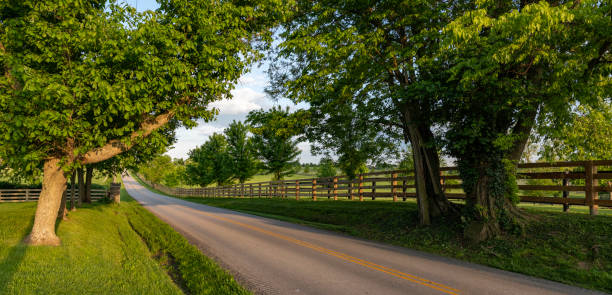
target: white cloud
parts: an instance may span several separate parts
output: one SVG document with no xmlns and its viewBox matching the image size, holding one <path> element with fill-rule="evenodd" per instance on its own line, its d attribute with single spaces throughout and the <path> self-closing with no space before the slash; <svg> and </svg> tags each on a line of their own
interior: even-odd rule
<svg viewBox="0 0 612 295">
<path fill-rule="evenodd" d="M 214 133 L 222 133 L 225 128 L 212 125 L 208 123 L 199 123 L 201 124 L 191 129 L 181 128 L 178 129 L 176 134 L 177 138 L 177 142 L 165 153 L 169 155 L 173 158 L 188 158 L 188 152 L 193 149 L 201 145 Z"/>
<path fill-rule="evenodd" d="M 266 96 L 263 92 L 258 92 L 250 88 L 241 88 L 232 90 L 233 99 L 225 99 L 211 103 L 209 106 L 219 109 L 219 115 L 228 115 L 245 114 L 253 110 L 257 110 L 267 106 Z"/>
<path fill-rule="evenodd" d="M 215 126 L 208 124 L 204 123 L 204 124 L 199 125 L 190 130 L 192 132 L 188 132 L 194 135 L 208 137 L 212 135 L 214 133 L 222 133 L 224 129 L 225 128 Z"/>
</svg>

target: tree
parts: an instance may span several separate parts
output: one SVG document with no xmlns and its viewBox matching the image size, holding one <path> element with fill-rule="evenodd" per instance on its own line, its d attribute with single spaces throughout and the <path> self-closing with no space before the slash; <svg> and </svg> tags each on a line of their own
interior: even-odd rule
<svg viewBox="0 0 612 295">
<path fill-rule="evenodd" d="M 285 24 L 276 64 L 270 69 L 272 86 L 268 91 L 274 95 L 285 96 L 297 102 L 307 101 L 310 107 L 332 117 L 336 109 L 345 107 L 356 112 L 359 125 L 379 130 L 388 136 L 399 136 L 412 147 L 413 152 L 420 224 L 429 224 L 433 218 L 445 215 L 458 215 L 456 208 L 445 196 L 440 185 L 439 172 L 439 146 L 434 127 L 440 124 L 438 113 L 440 95 L 446 88 L 447 73 L 445 60 L 436 59 L 442 28 L 461 12 L 462 6 L 452 1 L 396 1 L 390 0 L 364 1 L 304 0 L 298 2 L 298 10 Z M 347 159 L 359 166 L 359 159 L 347 153 Z"/>
<path fill-rule="evenodd" d="M 325 157 L 320 160 L 317 173 L 317 177 L 320 178 L 327 178 L 336 176 L 337 173 L 334 161 L 330 158 L 329 157 Z"/>
<path fill-rule="evenodd" d="M 349 178 L 354 179 L 358 173 L 358 169 L 368 163 L 375 163 L 385 158 L 390 154 L 394 154 L 400 143 L 400 139 L 396 130 L 389 130 L 393 128 L 383 128 L 382 124 L 369 124 L 371 112 L 362 109 L 358 106 L 352 106 L 344 104 L 336 105 L 332 108 L 326 105 L 321 105 L 317 102 L 311 102 L 312 106 L 309 110 L 309 123 L 305 129 L 306 138 L 312 143 L 311 151 L 315 154 L 334 154 L 338 156 L 338 165 Z M 329 96 L 323 96 L 322 99 L 329 99 Z"/>
<path fill-rule="evenodd" d="M 302 133 L 306 119 L 307 114 L 303 112 L 290 113 L 288 108 L 284 110 L 279 107 L 275 107 L 267 111 L 262 110 L 252 111 L 247 115 L 247 121 L 251 126 L 251 130 L 253 134 L 253 145 L 262 164 L 263 169 L 269 173 L 273 173 L 274 180 L 279 180 L 284 178 L 284 176 L 294 173 L 294 169 L 298 163 L 297 156 L 301 153 L 297 147 L 298 141 L 292 138 Z"/>
<path fill-rule="evenodd" d="M 159 10 L 137 13 L 134 8 L 105 1 L 43 1 L 0 1 L 0 64 L 3 74 L 0 78 L 0 134 L 4 136 L 0 151 L 0 158 L 14 169 L 33 170 L 43 161 L 43 186 L 32 230 L 25 242 L 35 245 L 58 245 L 60 241 L 55 234 L 55 222 L 62 194 L 66 186 L 66 176 L 72 169 L 106 160 L 129 149 L 145 137 L 153 135 L 170 121 L 189 127 L 195 126 L 195 118 L 212 119 L 215 112 L 207 109 L 208 103 L 229 96 L 235 82 L 260 55 L 258 50 L 271 39 L 268 29 L 283 13 L 278 1 L 260 1 L 256 3 L 240 1 L 161 1 Z"/>
<path fill-rule="evenodd" d="M 600 97 L 610 97 L 611 79 L 610 50 L 612 31 L 611 7 L 609 1 L 539 1 L 481 1 L 474 8 L 455 20 L 445 28 L 445 45 L 438 59 L 451 61 L 449 84 L 456 83 L 451 91 L 445 93 L 444 103 L 449 123 L 446 138 L 447 151 L 456 159 L 466 195 L 466 210 L 464 217 L 468 224 L 465 230 L 467 238 L 481 240 L 499 234 L 502 230 L 520 231 L 526 217 L 515 205 L 518 201 L 515 177 L 515 169 L 538 117 L 550 117 L 554 121 L 564 121 L 575 104 L 591 104 Z"/>
<path fill-rule="evenodd" d="M 204 187 L 212 183 L 217 183 L 218 186 L 229 184 L 233 178 L 234 173 L 233 162 L 227 150 L 228 146 L 226 139 L 222 134 L 214 133 L 204 144 L 194 149 L 189 152 L 189 161 L 186 167 L 186 173 L 190 183 Z"/>
<path fill-rule="evenodd" d="M 170 156 L 166 155 L 161 155 L 154 158 L 150 161 L 141 165 L 138 170 L 148 180 L 153 183 L 162 184 L 169 169 L 172 170 L 172 160 Z"/>
<path fill-rule="evenodd" d="M 595 106 L 581 105 L 576 107 L 576 111 L 572 113 L 570 120 L 560 128 L 540 128 L 540 134 L 543 138 L 543 147 L 540 154 L 548 161 L 574 161 L 608 159 L 612 159 L 612 105 L 610 99 L 607 99 Z"/>
<path fill-rule="evenodd" d="M 248 127 L 241 122 L 233 121 L 224 132 L 228 144 L 227 151 L 233 164 L 233 174 L 234 178 L 238 179 L 240 183 L 243 183 L 257 173 L 258 162 L 255 157 L 252 139 L 247 136 L 248 131 Z"/>
</svg>

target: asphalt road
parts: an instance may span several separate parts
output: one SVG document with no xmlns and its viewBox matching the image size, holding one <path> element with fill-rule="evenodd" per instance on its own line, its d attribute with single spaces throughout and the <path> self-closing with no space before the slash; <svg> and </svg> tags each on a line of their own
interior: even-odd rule
<svg viewBox="0 0 612 295">
<path fill-rule="evenodd" d="M 147 209 L 179 231 L 208 256 L 214 259 L 236 277 L 239 282 L 256 294 L 425 294 L 603 294 L 550 281 L 539 279 L 407 249 L 349 237 L 335 233 L 280 221 L 185 201 L 160 195 L 149 191 L 129 176 L 123 178 L 127 191 Z"/>
</svg>

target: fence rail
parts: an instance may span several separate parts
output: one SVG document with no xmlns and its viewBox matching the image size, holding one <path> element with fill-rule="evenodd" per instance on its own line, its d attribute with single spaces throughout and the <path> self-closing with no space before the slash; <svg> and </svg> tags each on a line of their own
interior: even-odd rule
<svg viewBox="0 0 612 295">
<path fill-rule="evenodd" d="M 21 202 L 38 201 L 40 195 L 41 189 L 0 189 L 0 202 Z M 107 194 L 108 194 L 106 189 L 91 189 L 91 200 L 98 200 L 106 198 Z M 77 188 L 75 191 L 75 196 L 76 198 L 80 197 L 79 191 Z M 69 189 L 64 193 L 67 193 L 69 199 L 71 193 Z"/>
<path fill-rule="evenodd" d="M 416 197 L 414 177 L 410 172 L 399 170 L 366 173 L 359 175 L 354 179 L 349 179 L 345 176 L 323 178 L 286 180 L 228 185 L 229 186 L 197 188 L 173 188 L 151 183 L 140 177 L 144 181 L 154 188 L 167 194 L 183 197 L 205 197 L 288 198 L 317 200 L 317 198 L 358 200 L 384 198 L 396 201 Z M 612 207 L 612 171 L 606 171 L 601 168 L 610 169 L 612 166 L 612 160 L 603 160 L 599 161 L 587 161 L 544 163 L 527 163 L 518 165 L 517 181 L 521 202 L 527 202 L 564 205 L 564 211 L 568 211 L 569 205 L 582 205 L 589 206 L 592 214 L 596 214 L 598 206 Z M 440 178 L 443 190 L 449 199 L 465 199 L 460 177 L 456 167 L 442 167 Z M 609 193 L 600 199 L 599 193 Z"/>
</svg>

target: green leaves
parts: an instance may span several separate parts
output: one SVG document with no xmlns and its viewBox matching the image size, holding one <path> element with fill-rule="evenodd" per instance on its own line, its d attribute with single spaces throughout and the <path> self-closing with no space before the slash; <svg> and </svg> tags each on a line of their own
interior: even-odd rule
<svg viewBox="0 0 612 295">
<path fill-rule="evenodd" d="M 269 173 L 273 173 L 275 181 L 281 179 L 285 176 L 293 173 L 293 171 L 298 162 L 296 158 L 301 153 L 297 147 L 298 141 L 293 138 L 300 134 L 307 122 L 306 118 L 309 115 L 301 110 L 295 113 L 290 113 L 288 108 L 284 110 L 278 106 L 267 111 L 262 110 L 250 112 L 247 117 L 247 121 L 251 126 L 251 130 L 253 134 L 253 146 L 259 159 L 262 161 L 262 168 Z"/>
<path fill-rule="evenodd" d="M 143 124 L 157 115 L 171 111 L 175 114 L 174 125 L 194 126 L 194 118 L 211 119 L 215 113 L 206 109 L 210 102 L 228 96 L 238 78 L 247 71 L 250 64 L 262 56 L 258 51 L 271 41 L 269 30 L 283 14 L 286 3 L 275 1 L 162 1 L 160 9 L 139 13 L 133 8 L 115 1 L 40 1 L 26 0 L 22 1 L 3 1 L 0 5 L 0 68 L 11 75 L 0 76 L 0 134 L 10 134 L 0 148 L 0 158 L 5 159 L 16 168 L 23 166 L 25 158 L 37 162 L 49 157 L 77 157 L 102 146 L 113 140 L 123 141 L 136 132 Z"/>
<path fill-rule="evenodd" d="M 212 183 L 217 183 L 218 186 L 230 183 L 233 178 L 234 174 L 232 159 L 228 151 L 228 147 L 226 139 L 222 134 L 214 133 L 203 145 L 194 149 L 189 152 L 189 161 L 186 166 L 186 173 L 191 183 L 204 187 Z"/>
</svg>

